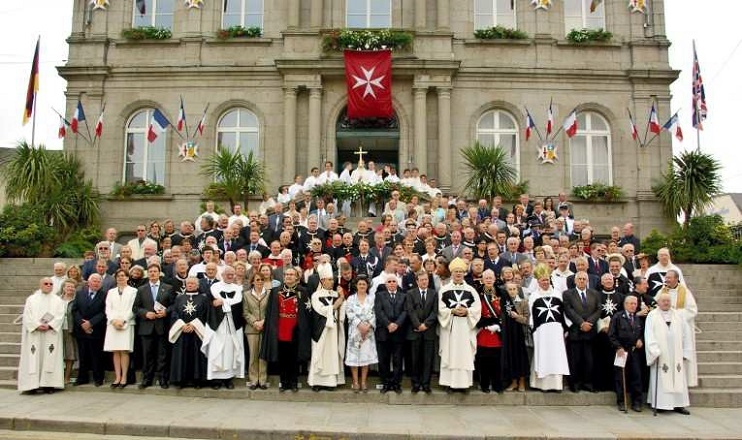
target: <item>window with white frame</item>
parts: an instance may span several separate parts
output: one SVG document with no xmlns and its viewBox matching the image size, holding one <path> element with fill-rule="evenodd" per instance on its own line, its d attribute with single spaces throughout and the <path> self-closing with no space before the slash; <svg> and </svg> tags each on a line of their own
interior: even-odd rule
<svg viewBox="0 0 742 440">
<path fill-rule="evenodd" d="M 503 26 L 507 28 L 516 28 L 516 19 L 515 2 L 511 0 L 474 0 L 474 30 L 489 28 L 496 26 Z"/>
<path fill-rule="evenodd" d="M 256 157 L 259 149 L 259 126 L 258 119 L 254 113 L 247 109 L 243 108 L 235 108 L 227 111 L 219 120 L 217 126 L 217 146 L 228 148 L 232 151 L 239 151 L 246 157 L 251 151 Z"/>
<path fill-rule="evenodd" d="M 223 7 L 222 28 L 226 29 L 235 26 L 242 26 L 246 28 L 255 27 L 263 28 L 263 0 L 223 0 Z"/>
<path fill-rule="evenodd" d="M 391 0 L 346 0 L 346 27 L 351 28 L 387 28 L 391 27 Z"/>
<path fill-rule="evenodd" d="M 144 0 L 144 14 L 142 14 L 137 1 L 134 1 L 134 10 L 133 27 L 152 26 L 166 28 L 172 30 L 173 26 L 173 20 L 175 0 Z"/>
<path fill-rule="evenodd" d="M 565 33 L 569 33 L 573 29 L 605 29 L 605 9 L 604 2 L 600 2 L 594 12 L 590 11 L 592 0 L 564 0 L 565 26 Z"/>
<path fill-rule="evenodd" d="M 482 145 L 494 147 L 499 146 L 503 148 L 509 155 L 511 163 L 515 166 L 517 172 L 519 173 L 519 133 L 515 118 L 506 111 L 496 109 L 484 113 L 480 118 L 477 124 L 476 133 L 476 139 Z"/>
<path fill-rule="evenodd" d="M 578 113 L 578 132 L 569 142 L 569 151 L 571 167 L 571 180 L 573 186 L 578 186 L 597 183 L 612 184 L 612 168 L 611 137 L 610 128 L 606 120 L 599 114 L 592 112 Z"/>
<path fill-rule="evenodd" d="M 157 131 L 157 137 L 153 143 L 148 142 L 147 135 L 154 109 L 143 109 L 134 114 L 127 123 L 124 165 L 124 182 L 134 182 L 142 180 L 165 185 L 167 133 Z"/>
</svg>

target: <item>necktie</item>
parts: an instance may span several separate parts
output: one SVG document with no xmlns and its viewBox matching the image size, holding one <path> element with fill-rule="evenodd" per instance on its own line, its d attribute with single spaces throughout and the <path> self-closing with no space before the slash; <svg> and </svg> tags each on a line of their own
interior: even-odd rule
<svg viewBox="0 0 742 440">
<path fill-rule="evenodd" d="M 586 307 L 587 305 L 587 301 L 585 291 L 580 291 L 580 294 L 583 307 Z"/>
<path fill-rule="evenodd" d="M 426 295 L 425 290 L 422 290 L 420 291 L 421 295 L 422 303 L 424 304 L 426 300 Z"/>
<path fill-rule="evenodd" d="M 89 295 L 89 299 L 92 303 L 92 299 L 93 300 L 96 293 L 95 291 L 90 291 Z"/>
<path fill-rule="evenodd" d="M 390 295 L 392 304 L 394 304 L 396 299 L 396 295 L 395 292 L 394 292 L 390 293 Z"/>
<path fill-rule="evenodd" d="M 228 252 L 230 250 L 230 246 L 229 242 L 225 242 L 225 252 Z"/>
<path fill-rule="evenodd" d="M 256 250 L 256 245 L 252 244 L 251 243 L 250 250 L 251 252 Z"/>
<path fill-rule="evenodd" d="M 634 318 L 633 314 L 630 313 L 629 316 L 630 324 L 633 329 L 634 326 Z"/>
<path fill-rule="evenodd" d="M 151 293 L 153 301 L 154 302 L 156 302 L 157 292 L 158 287 L 156 284 L 152 284 L 154 285 L 151 285 Z"/>
<path fill-rule="evenodd" d="M 594 262 L 595 270 L 596 274 L 600 274 L 601 270 L 600 271 L 600 266 L 598 261 L 597 258 Z"/>
</svg>

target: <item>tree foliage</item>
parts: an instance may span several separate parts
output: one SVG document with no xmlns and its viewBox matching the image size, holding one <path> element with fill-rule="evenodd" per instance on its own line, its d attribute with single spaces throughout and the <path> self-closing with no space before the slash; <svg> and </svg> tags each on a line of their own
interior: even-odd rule
<svg viewBox="0 0 742 440">
<path fill-rule="evenodd" d="M 247 207 L 249 195 L 264 193 L 265 189 L 265 180 L 266 176 L 264 164 L 254 156 L 252 151 L 246 156 L 240 152 L 224 147 L 219 147 L 215 153 L 208 157 L 202 165 L 201 170 L 202 175 L 213 177 L 215 181 L 209 184 L 203 192 L 206 197 L 217 199 L 228 200 L 231 208 L 237 203 L 243 203 L 243 206 Z"/>
<path fill-rule="evenodd" d="M 734 238 L 731 228 L 725 224 L 721 216 L 717 215 L 700 215 L 692 218 L 687 226 L 676 226 L 670 234 L 664 235 L 655 230 L 642 240 L 642 252 L 654 256 L 661 247 L 667 247 L 672 250 L 674 262 L 686 263 L 693 263 L 742 264 L 742 242 Z"/>
<path fill-rule="evenodd" d="M 687 151 L 673 157 L 669 162 L 667 171 L 653 187 L 654 192 L 661 202 L 665 213 L 670 217 L 675 219 L 682 214 L 684 227 L 687 228 L 694 213 L 702 212 L 722 190 L 720 174 L 721 164 L 710 155 L 697 151 Z"/>
<path fill-rule="evenodd" d="M 508 152 L 502 146 L 492 147 L 486 146 L 477 142 L 473 145 L 462 149 L 461 153 L 468 171 L 468 177 L 465 186 L 469 193 L 478 198 L 490 199 L 496 195 L 509 195 L 516 184 L 517 174 L 515 167 L 511 164 Z"/>
</svg>

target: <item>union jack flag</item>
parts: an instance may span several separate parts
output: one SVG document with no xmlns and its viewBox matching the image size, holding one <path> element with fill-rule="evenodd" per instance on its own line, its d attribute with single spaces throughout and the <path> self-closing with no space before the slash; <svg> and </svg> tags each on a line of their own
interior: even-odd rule
<svg viewBox="0 0 742 440">
<path fill-rule="evenodd" d="M 707 118 L 707 106 L 705 96 L 705 92 L 695 45 L 695 40 L 693 43 L 693 74 L 692 91 L 693 127 L 699 130 L 703 130 L 702 122 Z"/>
</svg>

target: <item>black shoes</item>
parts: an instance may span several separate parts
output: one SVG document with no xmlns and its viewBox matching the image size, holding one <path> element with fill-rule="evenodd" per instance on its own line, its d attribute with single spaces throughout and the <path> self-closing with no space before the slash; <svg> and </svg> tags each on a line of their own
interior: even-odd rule
<svg viewBox="0 0 742 440">
<path fill-rule="evenodd" d="M 248 388 L 251 390 L 256 390 L 258 388 L 258 384 L 252 383 L 254 384 L 250 384 Z"/>
<path fill-rule="evenodd" d="M 422 388 L 418 385 L 414 385 L 411 390 L 411 391 L 413 394 L 417 394 L 421 389 Z"/>
<path fill-rule="evenodd" d="M 634 403 L 631 408 L 634 412 L 642 412 L 642 405 L 639 403 Z"/>
<path fill-rule="evenodd" d="M 429 394 L 433 393 L 430 387 L 431 386 L 424 386 L 422 389 L 424 393 Z"/>
<path fill-rule="evenodd" d="M 684 415 L 690 415 L 690 411 L 685 408 L 681 407 L 676 407 L 678 408 L 674 408 L 674 412 Z"/>
</svg>

